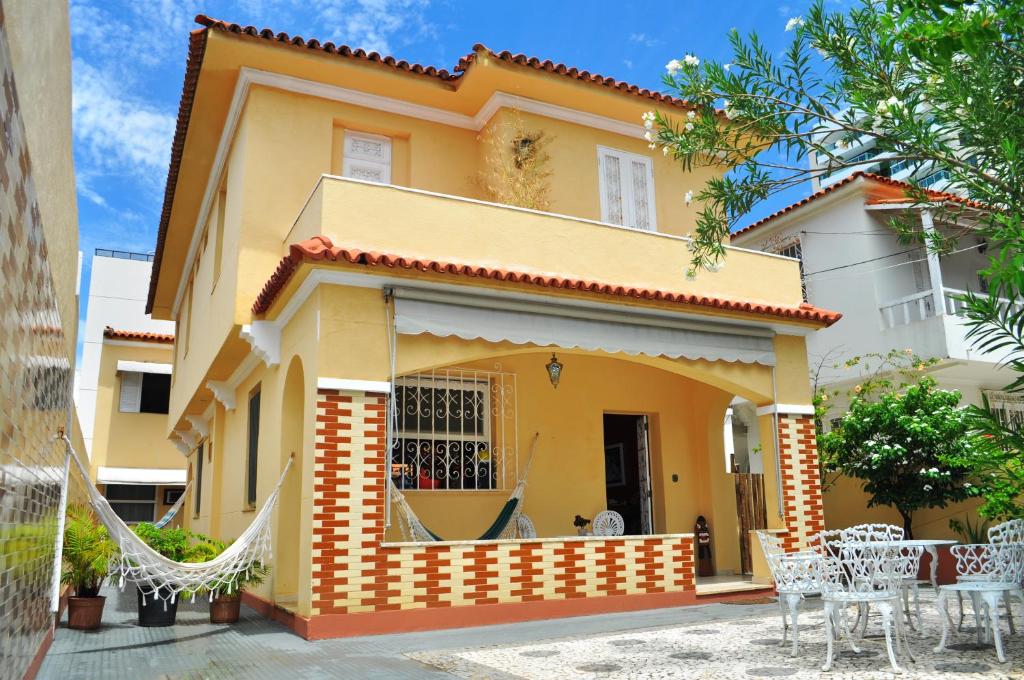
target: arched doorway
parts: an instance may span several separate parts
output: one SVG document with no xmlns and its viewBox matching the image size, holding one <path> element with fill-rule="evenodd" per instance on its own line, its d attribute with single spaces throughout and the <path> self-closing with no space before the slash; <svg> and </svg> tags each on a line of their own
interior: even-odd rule
<svg viewBox="0 0 1024 680">
<path fill-rule="evenodd" d="M 281 488 L 278 505 L 278 518 L 273 568 L 273 589 L 275 602 L 287 606 L 297 606 L 301 532 L 297 530 L 301 523 L 301 500 L 303 465 L 304 413 L 305 388 L 303 367 L 300 358 L 295 356 L 289 365 L 282 396 L 280 463 L 282 471 L 291 455 L 295 456 L 292 468 Z"/>
</svg>

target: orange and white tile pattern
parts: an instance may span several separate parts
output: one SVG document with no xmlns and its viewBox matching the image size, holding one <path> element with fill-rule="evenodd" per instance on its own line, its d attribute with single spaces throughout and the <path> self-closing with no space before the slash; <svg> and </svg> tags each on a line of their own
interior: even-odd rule
<svg viewBox="0 0 1024 680">
<path fill-rule="evenodd" d="M 322 389 L 318 390 L 315 471 L 312 616 L 603 597 L 607 596 L 690 592 L 694 591 L 693 540 L 690 534 L 643 537 L 578 537 L 520 540 L 384 544 L 385 462 L 385 395 Z"/>
<path fill-rule="evenodd" d="M 815 425 L 811 416 L 780 413 L 778 417 L 780 468 L 782 481 L 784 522 L 788 532 L 783 535 L 783 544 L 788 552 L 805 548 L 810 538 L 824 529 L 823 504 L 821 492 Z"/>
</svg>

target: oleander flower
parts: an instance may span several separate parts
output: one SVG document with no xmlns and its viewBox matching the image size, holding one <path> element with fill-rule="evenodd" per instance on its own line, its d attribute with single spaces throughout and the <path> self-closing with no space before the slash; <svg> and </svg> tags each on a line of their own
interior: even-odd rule
<svg viewBox="0 0 1024 680">
<path fill-rule="evenodd" d="M 690 110 L 692 111 L 688 111 L 686 115 L 688 120 L 692 121 L 695 119 L 696 115 L 695 111 Z"/>
<path fill-rule="evenodd" d="M 694 67 L 698 66 L 700 62 L 696 56 L 688 54 L 684 57 L 683 61 L 686 65 Z"/>
<path fill-rule="evenodd" d="M 789 19 L 784 29 L 788 32 L 792 31 L 799 27 L 806 25 L 802 17 L 797 16 Z"/>
<path fill-rule="evenodd" d="M 687 122 L 684 127 L 684 129 L 688 132 L 692 131 L 694 128 L 694 124 L 691 122 Z"/>
<path fill-rule="evenodd" d="M 682 68 L 682 64 L 678 59 L 673 59 L 666 64 L 665 68 L 669 75 L 674 75 Z"/>
</svg>

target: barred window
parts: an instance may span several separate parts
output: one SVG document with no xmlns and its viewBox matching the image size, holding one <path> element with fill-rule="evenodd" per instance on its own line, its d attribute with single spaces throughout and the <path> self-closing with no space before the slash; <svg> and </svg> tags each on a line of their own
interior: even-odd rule
<svg viewBox="0 0 1024 680">
<path fill-rule="evenodd" d="M 397 379 L 395 387 L 394 437 L 392 446 L 391 475 L 397 488 L 427 490 L 490 490 L 508 488 L 515 483 L 516 465 L 515 428 L 515 379 L 511 374 L 459 369 L 449 369 Z"/>
</svg>

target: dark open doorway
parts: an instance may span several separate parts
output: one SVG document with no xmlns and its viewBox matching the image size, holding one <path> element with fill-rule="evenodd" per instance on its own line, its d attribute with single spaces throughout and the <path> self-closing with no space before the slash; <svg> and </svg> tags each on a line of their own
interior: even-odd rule
<svg viewBox="0 0 1024 680">
<path fill-rule="evenodd" d="M 607 508 L 622 514 L 626 535 L 653 534 L 650 500 L 650 469 L 647 440 L 647 417 L 640 415 L 604 414 L 605 471 Z"/>
</svg>

